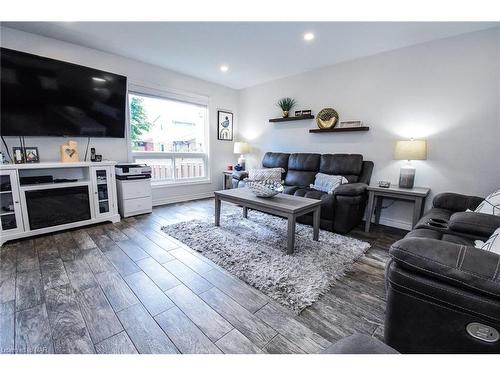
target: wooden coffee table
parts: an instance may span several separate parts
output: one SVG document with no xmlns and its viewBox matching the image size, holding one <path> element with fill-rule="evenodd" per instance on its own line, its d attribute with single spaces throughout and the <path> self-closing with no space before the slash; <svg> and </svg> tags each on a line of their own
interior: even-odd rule
<svg viewBox="0 0 500 375">
<path fill-rule="evenodd" d="M 318 241 L 319 236 L 321 201 L 319 200 L 283 194 L 279 194 L 271 198 L 264 198 L 256 197 L 248 188 L 239 188 L 237 189 L 223 190 L 215 192 L 215 225 L 219 227 L 220 223 L 221 201 L 227 201 L 239 205 L 243 207 L 243 217 L 247 218 L 248 208 L 253 209 L 288 219 L 287 248 L 287 254 L 292 254 L 294 251 L 296 218 L 308 213 L 313 212 L 313 240 Z"/>
</svg>

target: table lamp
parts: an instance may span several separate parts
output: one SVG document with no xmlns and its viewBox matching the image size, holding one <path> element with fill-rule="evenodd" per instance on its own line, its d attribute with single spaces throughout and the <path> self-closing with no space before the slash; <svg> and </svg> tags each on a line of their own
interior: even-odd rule
<svg viewBox="0 0 500 375">
<path fill-rule="evenodd" d="M 238 159 L 238 163 L 242 168 L 242 170 L 245 170 L 245 161 L 244 154 L 249 153 L 250 151 L 250 146 L 248 143 L 244 142 L 235 142 L 234 145 L 234 153 L 236 154 L 240 154 L 240 156 Z"/>
<path fill-rule="evenodd" d="M 395 160 L 406 160 L 409 162 L 405 165 L 400 168 L 399 186 L 401 188 L 413 188 L 415 176 L 415 168 L 411 164 L 411 160 L 427 160 L 427 145 L 426 140 L 415 140 L 401 140 L 396 142 L 394 157 Z"/>
</svg>

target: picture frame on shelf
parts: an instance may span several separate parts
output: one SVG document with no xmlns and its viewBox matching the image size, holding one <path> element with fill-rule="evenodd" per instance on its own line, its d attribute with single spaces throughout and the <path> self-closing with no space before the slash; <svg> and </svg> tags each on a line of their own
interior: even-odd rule
<svg viewBox="0 0 500 375">
<path fill-rule="evenodd" d="M 38 163 L 40 162 L 40 158 L 39 154 L 38 147 L 25 147 L 24 152 L 25 158 L 25 162 L 28 163 Z"/>
<path fill-rule="evenodd" d="M 310 116 L 312 115 L 312 110 L 308 109 L 310 110 L 296 110 L 294 113 L 295 117 Z"/>
<path fill-rule="evenodd" d="M 354 128 L 361 127 L 363 126 L 363 122 L 359 120 L 354 120 L 352 121 L 341 121 L 337 124 L 336 128 Z"/>
<path fill-rule="evenodd" d="M 229 141 L 233 141 L 233 112 L 223 111 L 219 110 L 217 116 L 218 120 L 217 135 L 217 140 Z"/>
<path fill-rule="evenodd" d="M 25 163 L 25 156 L 23 147 L 13 147 L 13 160 L 15 164 L 21 164 Z"/>
</svg>

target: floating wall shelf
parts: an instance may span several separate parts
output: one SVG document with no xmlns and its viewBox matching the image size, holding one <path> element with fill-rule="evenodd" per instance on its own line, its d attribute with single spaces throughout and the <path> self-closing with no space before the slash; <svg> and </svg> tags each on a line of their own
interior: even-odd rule
<svg viewBox="0 0 500 375">
<path fill-rule="evenodd" d="M 280 118 L 269 119 L 269 122 L 283 122 L 292 121 L 303 120 L 314 119 L 314 115 L 306 115 L 304 116 L 296 116 L 292 117 Z"/>
<path fill-rule="evenodd" d="M 310 129 L 309 132 L 312 133 L 320 133 L 337 132 L 341 132 L 360 131 L 368 131 L 370 127 L 366 126 L 362 126 L 364 127 L 353 127 L 339 128 L 319 129 L 321 128 L 314 129 Z"/>
</svg>

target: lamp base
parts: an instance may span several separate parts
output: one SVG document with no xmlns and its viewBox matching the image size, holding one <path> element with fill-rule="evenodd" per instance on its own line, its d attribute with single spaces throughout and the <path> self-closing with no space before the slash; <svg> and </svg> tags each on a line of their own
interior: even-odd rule
<svg viewBox="0 0 500 375">
<path fill-rule="evenodd" d="M 409 164 L 404 166 L 400 168 L 399 187 L 401 188 L 405 188 L 409 189 L 413 188 L 414 184 L 415 174 L 415 168 L 411 165 Z"/>
<path fill-rule="evenodd" d="M 245 162 L 246 162 L 244 157 L 242 153 L 238 159 L 238 163 L 242 168 L 242 170 L 246 170 Z"/>
</svg>

